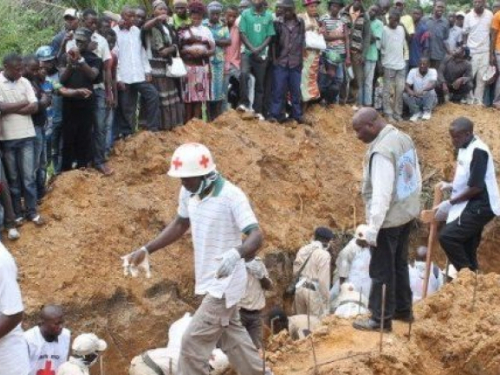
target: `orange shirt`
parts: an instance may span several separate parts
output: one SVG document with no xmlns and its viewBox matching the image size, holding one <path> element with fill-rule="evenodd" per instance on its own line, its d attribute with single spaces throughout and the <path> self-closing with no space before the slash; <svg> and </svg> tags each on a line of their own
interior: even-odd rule
<svg viewBox="0 0 500 375">
<path fill-rule="evenodd" d="M 494 16 L 492 22 L 491 28 L 497 31 L 497 35 L 495 43 L 495 48 L 496 52 L 500 52 L 500 11 L 497 11 Z"/>
</svg>

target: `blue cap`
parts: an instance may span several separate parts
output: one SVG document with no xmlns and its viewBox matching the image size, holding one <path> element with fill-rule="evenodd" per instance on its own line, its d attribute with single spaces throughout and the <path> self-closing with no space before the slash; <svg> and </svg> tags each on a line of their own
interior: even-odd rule
<svg viewBox="0 0 500 375">
<path fill-rule="evenodd" d="M 51 46 L 46 45 L 38 48 L 36 52 L 36 56 L 39 61 L 49 61 L 55 59 L 55 54 L 54 56 L 53 50 Z"/>
</svg>

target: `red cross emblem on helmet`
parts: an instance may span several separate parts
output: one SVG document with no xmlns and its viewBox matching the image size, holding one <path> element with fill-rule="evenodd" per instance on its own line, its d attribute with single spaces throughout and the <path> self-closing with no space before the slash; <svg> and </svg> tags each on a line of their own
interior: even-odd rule
<svg viewBox="0 0 500 375">
<path fill-rule="evenodd" d="M 211 154 L 207 147 L 198 143 L 186 143 L 177 148 L 172 156 L 170 168 L 167 174 L 172 177 L 183 178 L 203 176 L 215 171 L 216 167 Z"/>
</svg>

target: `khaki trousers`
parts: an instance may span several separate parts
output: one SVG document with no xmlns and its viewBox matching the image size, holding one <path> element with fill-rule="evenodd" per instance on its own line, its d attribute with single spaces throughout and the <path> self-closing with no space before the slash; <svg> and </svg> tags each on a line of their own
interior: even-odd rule
<svg viewBox="0 0 500 375">
<path fill-rule="evenodd" d="M 322 299 L 319 291 L 314 291 L 303 287 L 299 287 L 296 291 L 294 305 L 295 303 L 295 311 L 297 315 L 302 314 L 307 314 L 319 317 L 323 316 L 327 313 L 325 304 Z"/>
<path fill-rule="evenodd" d="M 194 316 L 183 337 L 179 365 L 180 375 L 205 375 L 209 373 L 208 360 L 219 339 L 222 351 L 227 355 L 230 363 L 237 373 L 243 375 L 261 375 L 263 371 L 263 362 L 246 329 L 242 326 L 236 305 L 228 309 L 225 305 L 225 298 L 219 299 L 207 294 Z"/>
</svg>

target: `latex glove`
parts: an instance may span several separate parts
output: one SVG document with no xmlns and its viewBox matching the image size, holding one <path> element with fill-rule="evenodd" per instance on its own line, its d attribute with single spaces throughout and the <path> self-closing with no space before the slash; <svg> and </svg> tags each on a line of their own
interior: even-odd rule
<svg viewBox="0 0 500 375">
<path fill-rule="evenodd" d="M 437 206 L 432 209 L 436 210 L 434 217 L 436 221 L 446 221 L 449 212 L 452 206 L 449 200 L 446 200 L 442 202 Z"/>
<path fill-rule="evenodd" d="M 264 278 L 266 275 L 266 270 L 264 265 L 260 258 L 256 258 L 249 262 L 246 262 L 245 265 L 249 274 L 250 274 L 259 280 Z"/>
<path fill-rule="evenodd" d="M 236 248 L 232 248 L 224 253 L 221 257 L 215 258 L 222 261 L 219 267 L 216 272 L 216 278 L 224 278 L 229 276 L 234 270 L 238 262 L 241 258 L 240 254 Z"/>
<path fill-rule="evenodd" d="M 378 230 L 369 225 L 360 225 L 356 230 L 357 237 L 358 237 L 357 241 L 358 245 L 359 245 L 363 247 L 367 247 L 367 245 L 372 246 L 376 246 L 376 241 L 378 234 Z"/>
<path fill-rule="evenodd" d="M 125 256 L 121 257 L 123 263 L 122 265 L 124 269 L 124 275 L 128 277 L 129 273 L 132 277 L 137 277 L 141 270 L 144 271 L 147 278 L 151 277 L 149 258 L 149 253 L 145 247 L 141 247 L 141 248 Z"/>
<path fill-rule="evenodd" d="M 441 191 L 451 190 L 452 188 L 452 183 L 450 182 L 443 181 L 439 182 L 439 187 Z"/>
</svg>

